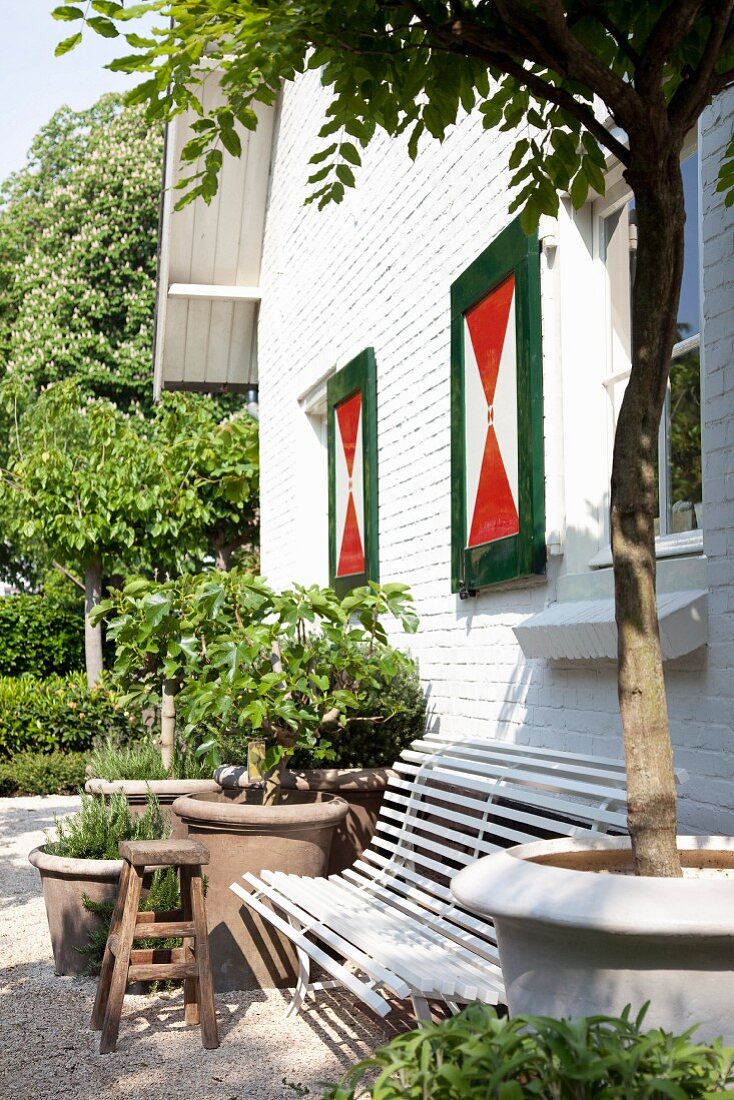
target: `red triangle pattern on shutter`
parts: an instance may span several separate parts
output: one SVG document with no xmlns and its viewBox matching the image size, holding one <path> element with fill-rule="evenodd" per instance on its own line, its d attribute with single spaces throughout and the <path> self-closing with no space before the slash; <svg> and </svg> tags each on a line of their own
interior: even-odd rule
<svg viewBox="0 0 734 1100">
<path fill-rule="evenodd" d="M 362 409 L 362 394 L 358 391 L 335 408 L 340 440 L 345 456 L 348 478 L 348 496 L 344 528 L 342 532 L 336 573 L 338 577 L 349 576 L 365 572 L 365 552 L 359 526 L 352 485 L 356 449 Z"/>
<path fill-rule="evenodd" d="M 508 321 L 514 290 L 513 274 L 465 315 L 488 407 L 488 428 L 467 547 L 472 548 L 519 532 L 519 519 L 494 427 L 494 400 Z M 516 415 L 515 411 L 500 410 L 500 415 Z"/>
</svg>

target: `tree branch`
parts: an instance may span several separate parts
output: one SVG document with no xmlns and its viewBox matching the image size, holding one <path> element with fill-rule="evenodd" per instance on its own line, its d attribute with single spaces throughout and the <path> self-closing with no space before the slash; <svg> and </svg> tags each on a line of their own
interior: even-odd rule
<svg viewBox="0 0 734 1100">
<path fill-rule="evenodd" d="M 83 582 L 68 570 L 55 560 L 51 561 L 55 568 L 65 577 L 79 587 L 82 591 L 86 592 L 85 585 Z"/>
<path fill-rule="evenodd" d="M 697 67 L 690 77 L 686 78 L 675 93 L 669 106 L 669 115 L 672 125 L 685 134 L 692 126 L 712 93 L 716 83 L 715 76 L 716 64 L 721 55 L 734 8 L 734 0 L 720 0 L 711 17 L 711 30 Z"/>
<path fill-rule="evenodd" d="M 662 76 L 665 63 L 680 45 L 688 33 L 703 7 L 704 0 L 675 0 L 665 6 L 649 35 L 641 56 L 634 84 L 642 97 L 662 96 Z"/>
</svg>

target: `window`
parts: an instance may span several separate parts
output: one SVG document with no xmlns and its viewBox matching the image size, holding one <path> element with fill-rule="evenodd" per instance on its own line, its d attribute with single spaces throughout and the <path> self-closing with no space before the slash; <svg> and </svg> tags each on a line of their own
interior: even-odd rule
<svg viewBox="0 0 734 1100">
<path fill-rule="evenodd" d="M 452 487 L 452 589 L 463 596 L 493 583 L 545 572 L 544 501 L 539 245 L 537 236 L 527 238 L 516 220 L 462 273 L 451 288 Z"/>
<path fill-rule="evenodd" d="M 327 384 L 327 419 L 329 474 L 329 562 L 330 582 L 340 596 L 378 577 L 377 444 L 376 402 L 376 366 L 374 350 L 368 347 L 342 369 L 330 377 Z"/>
<path fill-rule="evenodd" d="M 700 374 L 700 323 L 698 158 L 695 152 L 682 162 L 686 212 L 684 273 L 678 315 L 678 340 L 673 351 L 667 395 L 661 421 L 658 451 L 658 504 L 655 533 L 663 539 L 699 529 L 703 526 L 702 489 Z M 615 424 L 630 371 L 631 347 L 631 287 L 634 281 L 636 242 L 634 200 L 628 202 L 602 218 L 601 247 L 608 279 L 610 332 L 609 358 L 611 369 L 604 383 L 611 402 L 613 420 Z"/>
</svg>

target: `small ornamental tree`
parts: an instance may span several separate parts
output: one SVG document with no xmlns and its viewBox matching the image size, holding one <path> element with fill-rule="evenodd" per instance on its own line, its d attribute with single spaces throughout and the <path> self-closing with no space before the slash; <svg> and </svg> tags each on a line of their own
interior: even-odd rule
<svg viewBox="0 0 734 1100">
<path fill-rule="evenodd" d="M 188 197 L 212 198 L 224 149 L 237 155 L 240 143 L 232 122 L 255 127 L 254 102 L 273 103 L 283 80 L 291 80 L 308 68 L 319 69 L 332 97 L 321 132 L 324 147 L 314 151 L 311 200 L 340 202 L 375 131 L 406 135 L 413 158 L 424 135 L 441 140 L 460 112 L 480 111 L 487 131 L 523 129 L 509 161 L 516 193 L 509 209 L 521 209 L 524 228 L 533 230 L 541 214 L 556 215 L 561 191 L 579 208 L 593 191 L 604 193 L 605 156 L 617 157 L 635 197 L 638 229 L 637 265 L 632 300 L 632 368 L 617 424 L 611 486 L 611 524 L 618 640 L 618 683 L 628 777 L 629 826 L 638 874 L 681 875 L 676 839 L 675 789 L 655 595 L 655 455 L 676 327 L 682 274 L 685 214 L 680 159 L 685 139 L 713 96 L 734 84 L 734 0 L 445 0 L 304 0 L 297 4 L 276 0 L 200 0 L 148 0 L 130 8 L 105 0 L 91 0 L 92 18 L 73 3 L 55 9 L 56 18 L 74 23 L 74 32 L 57 47 L 62 53 L 80 43 L 84 25 L 104 35 L 125 34 L 132 52 L 110 68 L 146 74 L 130 101 L 146 104 L 149 119 L 166 120 L 190 107 L 200 116 L 182 159 L 203 165 L 188 178 Z M 213 63 L 222 69 L 223 103 L 206 112 L 201 87 Z M 723 156 L 719 186 L 734 203 L 734 139 Z M 145 38 L 130 32 L 129 21 L 153 11 L 161 17 L 156 33 Z"/>
<path fill-rule="evenodd" d="M 191 395 L 166 398 L 151 421 L 125 414 L 103 399 L 83 400 L 78 384 L 64 381 L 48 388 L 20 419 L 13 441 L 13 453 L 0 485 L 0 501 L 5 527 L 17 538 L 46 549 L 54 564 L 85 589 L 85 653 L 88 682 L 94 685 L 102 670 L 102 640 L 100 623 L 91 621 L 90 612 L 101 600 L 105 577 L 140 571 L 155 574 L 201 569 L 207 556 L 216 554 L 223 530 L 233 546 L 252 541 L 256 520 L 258 474 L 257 453 L 257 422 L 243 412 L 219 423 L 212 400 Z"/>
<path fill-rule="evenodd" d="M 316 758 L 329 757 L 330 735 L 345 724 L 368 695 L 412 664 L 407 656 L 389 645 L 383 619 L 393 616 L 406 632 L 415 632 L 418 622 L 405 584 L 368 585 L 340 598 L 331 590 L 314 586 L 274 592 L 260 576 L 234 571 L 187 576 L 159 584 L 136 577 L 95 611 L 95 617 L 108 616 L 109 632 L 117 647 L 113 678 L 126 691 L 122 703 L 162 702 L 162 755 L 169 764 L 173 749 L 173 709 L 165 706 L 176 695 L 178 712 L 189 734 L 196 730 L 204 739 L 197 752 L 215 751 L 218 739 L 238 733 L 245 741 L 264 741 L 265 805 L 279 801 L 282 771 L 297 747 L 309 750 Z"/>
</svg>

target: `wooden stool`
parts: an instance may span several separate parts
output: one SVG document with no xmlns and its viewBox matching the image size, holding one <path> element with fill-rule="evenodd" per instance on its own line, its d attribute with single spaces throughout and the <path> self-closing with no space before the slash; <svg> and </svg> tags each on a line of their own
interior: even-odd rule
<svg viewBox="0 0 734 1100">
<path fill-rule="evenodd" d="M 102 1054 L 115 1050 L 126 986 L 128 982 L 184 979 L 184 1017 L 187 1024 L 200 1023 L 203 1047 L 213 1049 L 219 1045 L 209 958 L 201 866 L 209 863 L 209 852 L 202 844 L 190 840 L 120 841 L 119 850 L 124 862 L 106 946 L 91 1021 L 91 1029 L 102 1031 L 100 1049 Z M 176 867 L 179 874 L 182 909 L 162 912 L 138 912 L 144 874 L 147 867 Z M 183 937 L 184 946 L 171 949 L 133 949 L 133 941 L 142 938 L 165 939 L 170 937 Z"/>
</svg>

